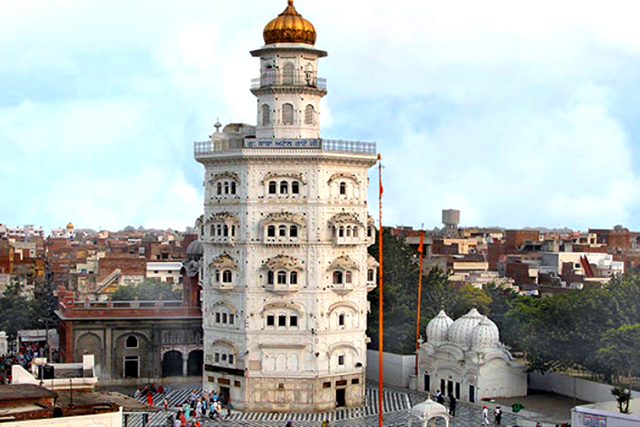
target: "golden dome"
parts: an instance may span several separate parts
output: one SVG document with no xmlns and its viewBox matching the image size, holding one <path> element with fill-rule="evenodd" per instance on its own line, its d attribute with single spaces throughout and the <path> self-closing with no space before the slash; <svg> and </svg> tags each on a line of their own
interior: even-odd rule
<svg viewBox="0 0 640 427">
<path fill-rule="evenodd" d="M 70 222 L 69 222 L 66 227 L 68 229 L 73 229 L 74 227 L 74 225 Z"/>
<path fill-rule="evenodd" d="M 263 33 L 265 44 L 282 43 L 302 43 L 314 45 L 316 40 L 316 32 L 312 23 L 305 19 L 298 13 L 293 5 L 293 0 L 288 0 L 288 6 L 279 16 L 269 22 L 265 27 Z"/>
</svg>

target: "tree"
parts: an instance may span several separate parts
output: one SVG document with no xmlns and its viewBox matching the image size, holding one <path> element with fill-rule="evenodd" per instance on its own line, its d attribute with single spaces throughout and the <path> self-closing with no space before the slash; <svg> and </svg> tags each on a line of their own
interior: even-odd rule
<svg viewBox="0 0 640 427">
<path fill-rule="evenodd" d="M 625 401 L 625 394 L 618 390 L 615 395 L 618 401 L 620 412 L 624 413 L 628 413 L 628 407 L 630 398 L 630 394 L 633 386 L 633 377 L 640 374 L 640 324 L 636 323 L 631 325 L 624 325 L 616 329 L 610 329 L 603 333 L 601 341 L 601 346 L 597 353 L 598 359 L 616 373 L 617 381 L 618 385 L 622 384 L 622 376 L 626 377 L 628 381 L 628 396 Z"/>
<path fill-rule="evenodd" d="M 465 314 L 474 307 L 483 314 L 488 315 L 489 313 L 489 306 L 491 302 L 491 297 L 482 290 L 475 287 L 470 284 L 465 284 L 457 290 L 455 302 L 450 310 L 453 317 L 457 318 Z"/>
<path fill-rule="evenodd" d="M 5 331 L 11 340 L 15 339 L 18 331 L 26 329 L 34 329 L 45 326 L 39 320 L 46 314 L 42 311 L 39 303 L 35 300 L 29 300 L 22 294 L 20 285 L 18 280 L 12 280 L 10 284 L 6 287 L 4 292 L 0 298 L 0 330 Z"/>
<path fill-rule="evenodd" d="M 384 350 L 392 352 L 408 354 L 414 352 L 416 314 L 417 310 L 417 293 L 418 271 L 417 254 L 415 250 L 385 229 L 383 233 L 383 280 L 384 284 L 383 303 L 385 321 L 384 326 Z M 379 286 L 368 294 L 370 309 L 368 317 L 368 335 L 371 339 L 369 348 L 378 349 L 378 335 L 379 327 L 378 316 Z M 369 253 L 378 260 L 378 242 L 369 248 Z"/>
<path fill-rule="evenodd" d="M 174 284 L 153 279 L 145 279 L 138 284 L 130 285 L 120 285 L 112 295 L 112 300 L 119 301 L 130 301 L 135 299 L 136 297 L 140 300 L 146 300 L 150 301 L 157 300 L 161 298 L 164 300 L 177 300 L 181 299 L 181 291 L 172 289 Z"/>
</svg>

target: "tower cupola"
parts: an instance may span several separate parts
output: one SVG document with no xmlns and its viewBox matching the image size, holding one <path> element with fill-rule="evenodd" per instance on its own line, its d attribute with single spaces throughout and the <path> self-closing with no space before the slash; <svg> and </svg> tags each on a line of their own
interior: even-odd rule
<svg viewBox="0 0 640 427">
<path fill-rule="evenodd" d="M 265 44 L 286 43 L 300 43 L 314 45 L 316 40 L 316 31 L 312 23 L 304 18 L 298 13 L 293 4 L 293 0 L 288 0 L 288 6 L 282 13 L 268 23 L 265 27 L 263 33 Z"/>
</svg>

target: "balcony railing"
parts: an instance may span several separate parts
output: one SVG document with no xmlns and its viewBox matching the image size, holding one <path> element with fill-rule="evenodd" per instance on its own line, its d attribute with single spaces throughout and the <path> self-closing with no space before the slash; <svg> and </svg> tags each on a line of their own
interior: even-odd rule
<svg viewBox="0 0 640 427">
<path fill-rule="evenodd" d="M 368 154 L 373 155 L 377 154 L 375 142 L 348 141 L 340 140 L 316 139 L 269 140 L 258 140 L 254 138 L 245 139 L 243 149 L 235 146 L 231 147 L 227 141 L 207 141 L 194 143 L 194 155 L 196 158 L 205 157 L 215 154 L 219 154 L 235 152 L 239 153 L 244 150 L 265 149 L 290 150 L 303 149 L 308 149 L 332 152 L 343 153 Z"/>
<path fill-rule="evenodd" d="M 264 73 L 261 77 L 252 79 L 251 89 L 256 89 L 267 88 L 275 86 L 296 86 L 309 87 L 322 90 L 327 90 L 327 83 L 325 78 L 318 78 L 316 73 L 308 72 L 303 72 L 285 73 L 272 71 Z"/>
</svg>

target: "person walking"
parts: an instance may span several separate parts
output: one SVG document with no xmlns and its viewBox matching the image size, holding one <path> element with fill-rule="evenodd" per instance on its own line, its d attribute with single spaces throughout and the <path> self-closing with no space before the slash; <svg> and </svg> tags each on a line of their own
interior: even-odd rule
<svg viewBox="0 0 640 427">
<path fill-rule="evenodd" d="M 482 415 L 482 425 L 484 426 L 488 426 L 490 425 L 489 416 L 489 411 L 487 406 L 483 406 Z"/>
<path fill-rule="evenodd" d="M 227 419 L 229 419 L 231 418 L 233 406 L 231 402 L 231 397 L 228 398 L 226 406 L 227 412 Z"/>
<path fill-rule="evenodd" d="M 501 425 L 502 413 L 501 407 L 497 406 L 494 412 L 494 420 L 496 425 Z"/>
<path fill-rule="evenodd" d="M 456 406 L 457 402 L 455 397 L 452 392 L 449 395 L 449 415 L 455 417 Z"/>
<path fill-rule="evenodd" d="M 153 395 L 150 393 L 148 393 L 147 396 L 147 401 L 148 405 L 153 406 Z"/>
<path fill-rule="evenodd" d="M 163 406 L 166 412 L 168 409 L 168 403 L 169 403 L 167 398 L 165 397 L 163 400 Z"/>
</svg>

